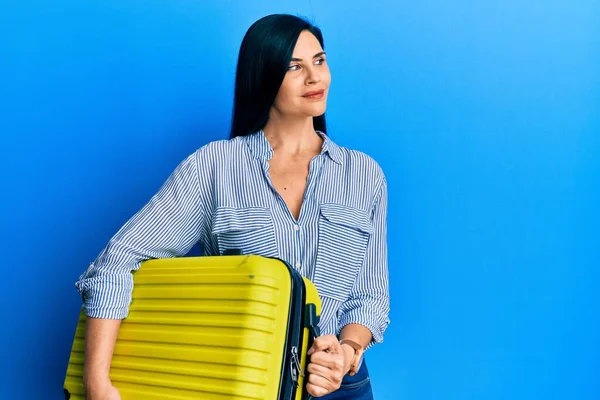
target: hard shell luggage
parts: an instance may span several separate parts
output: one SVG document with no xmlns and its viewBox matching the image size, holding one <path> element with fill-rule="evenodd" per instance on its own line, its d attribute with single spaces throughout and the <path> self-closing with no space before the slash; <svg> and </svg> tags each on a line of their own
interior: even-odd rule
<svg viewBox="0 0 600 400">
<path fill-rule="evenodd" d="M 282 261 L 253 255 L 227 255 L 211 257 L 188 257 L 147 260 L 134 275 L 134 286 L 129 315 L 121 324 L 111 365 L 110 375 L 112 382 L 119 390 L 124 400 L 186 400 L 190 399 L 223 400 L 227 399 L 298 400 L 308 398 L 304 386 L 307 351 L 318 332 L 317 326 L 321 305 L 316 289 L 312 283 Z M 79 318 L 64 384 L 65 398 L 76 400 L 84 398 L 82 381 L 84 356 L 85 316 L 82 311 Z"/>
</svg>

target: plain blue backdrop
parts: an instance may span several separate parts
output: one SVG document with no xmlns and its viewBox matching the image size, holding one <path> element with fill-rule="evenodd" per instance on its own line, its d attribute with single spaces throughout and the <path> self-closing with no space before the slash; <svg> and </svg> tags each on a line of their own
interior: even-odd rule
<svg viewBox="0 0 600 400">
<path fill-rule="evenodd" d="M 288 12 L 307 16 L 322 27 L 333 80 L 328 107 L 329 133 L 337 143 L 367 152 L 381 163 L 389 182 L 389 253 L 392 299 L 391 321 L 384 342 L 367 353 L 376 399 L 436 400 L 523 399 L 600 399 L 600 216 L 600 3 L 592 0 L 570 1 L 349 1 L 184 0 L 158 1 L 110 0 L 85 2 L 61 0 L 2 2 L 0 14 L 0 103 L 2 219 L 2 350 L 1 399 L 62 399 L 62 385 L 80 303 L 73 283 L 121 225 L 149 199 L 181 159 L 209 141 L 227 137 L 231 111 L 235 65 L 240 41 L 250 24 L 267 13 Z"/>
</svg>

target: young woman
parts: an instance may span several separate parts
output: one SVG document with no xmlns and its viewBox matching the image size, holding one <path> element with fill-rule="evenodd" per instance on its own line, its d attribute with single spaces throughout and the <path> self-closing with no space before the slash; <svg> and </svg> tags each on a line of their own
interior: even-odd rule
<svg viewBox="0 0 600 400">
<path fill-rule="evenodd" d="M 362 356 L 363 350 L 381 341 L 388 323 L 389 301 L 386 236 L 387 187 L 385 177 L 377 163 L 365 154 L 336 145 L 326 134 L 325 112 L 331 77 L 326 58 L 321 31 L 307 21 L 291 15 L 270 15 L 254 23 L 243 38 L 238 60 L 231 139 L 208 143 L 183 160 L 152 199 L 120 229 L 77 282 L 88 318 L 84 380 L 88 400 L 121 399 L 118 391 L 110 382 L 109 368 L 121 319 L 127 316 L 133 283 L 131 271 L 138 269 L 144 259 L 184 256 L 197 241 L 205 255 L 217 255 L 230 248 L 242 249 L 246 253 L 282 258 L 311 280 L 318 289 L 323 305 L 320 324 L 322 334 L 309 351 L 307 391 L 313 396 L 328 400 L 340 399 L 355 400 L 373 399 L 367 368 Z"/>
</svg>

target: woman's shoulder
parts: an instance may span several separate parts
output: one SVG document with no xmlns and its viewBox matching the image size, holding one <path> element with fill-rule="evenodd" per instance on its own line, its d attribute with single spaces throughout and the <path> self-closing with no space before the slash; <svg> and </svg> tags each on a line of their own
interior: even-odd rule
<svg viewBox="0 0 600 400">
<path fill-rule="evenodd" d="M 338 145 L 337 146 L 343 166 L 344 164 L 350 174 L 366 176 L 373 178 L 385 179 L 385 175 L 382 168 L 375 158 L 365 152 L 347 147 Z"/>
<path fill-rule="evenodd" d="M 188 168 L 194 165 L 198 172 L 205 175 L 224 170 L 231 166 L 232 163 L 238 163 L 242 157 L 238 156 L 244 151 L 244 147 L 238 138 L 226 139 L 214 140 L 207 143 L 189 153 L 180 163 L 180 168 Z"/>
<path fill-rule="evenodd" d="M 237 149 L 241 149 L 244 147 L 242 141 L 240 137 L 229 139 L 220 139 L 211 141 L 203 145 L 196 150 L 196 153 L 205 156 L 221 156 L 224 154 L 228 154 L 232 151 Z"/>
<path fill-rule="evenodd" d="M 196 149 L 192 154 L 200 162 L 205 164 L 210 163 L 221 163 L 230 160 L 240 159 L 239 158 L 240 153 L 247 151 L 247 147 L 239 137 L 229 139 L 224 139 L 214 140 L 207 143 Z"/>
</svg>

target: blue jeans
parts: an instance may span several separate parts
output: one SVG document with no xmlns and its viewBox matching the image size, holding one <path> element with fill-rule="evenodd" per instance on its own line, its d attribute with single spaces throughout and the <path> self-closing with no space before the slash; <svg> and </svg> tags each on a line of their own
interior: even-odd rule
<svg viewBox="0 0 600 400">
<path fill-rule="evenodd" d="M 346 375 L 343 379 L 341 386 L 338 390 L 322 397 L 314 398 L 316 400 L 373 400 L 373 397 L 368 370 L 366 364 L 366 360 L 363 359 L 362 364 L 358 372 L 353 376 Z"/>
</svg>

